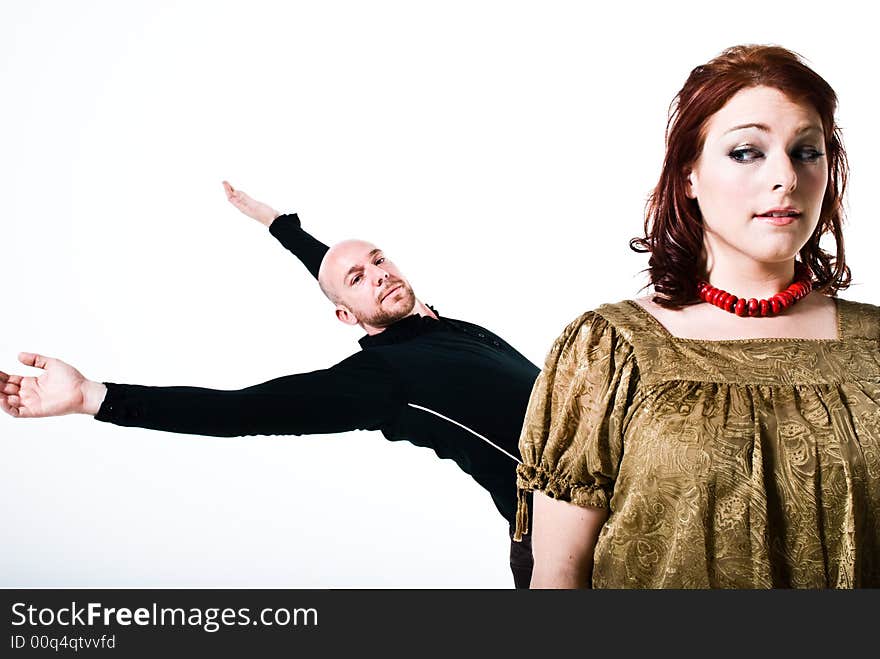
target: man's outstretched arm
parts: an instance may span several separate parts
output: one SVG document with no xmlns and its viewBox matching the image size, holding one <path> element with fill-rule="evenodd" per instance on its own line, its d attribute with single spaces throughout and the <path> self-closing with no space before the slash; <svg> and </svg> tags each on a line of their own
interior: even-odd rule
<svg viewBox="0 0 880 659">
<path fill-rule="evenodd" d="M 280 214 L 267 204 L 255 200 L 242 191 L 234 189 L 227 181 L 223 181 L 223 186 L 229 202 L 244 214 L 269 228 L 270 233 L 287 249 L 293 253 L 306 267 L 317 280 L 321 262 L 329 247 L 318 240 L 302 229 L 300 221 L 296 214 Z"/>
<path fill-rule="evenodd" d="M 24 352 L 18 358 L 26 365 L 44 369 L 38 377 L 8 375 L 0 371 L 0 407 L 12 416 L 24 418 L 54 416 L 77 413 L 94 415 L 96 419 L 116 424 L 182 433 L 217 436 L 272 435 L 331 433 L 359 429 L 378 429 L 392 419 L 403 399 L 403 394 L 394 376 L 379 358 L 360 352 L 328 369 L 283 377 L 240 390 L 221 390 L 192 387 L 156 387 L 93 382 L 64 361 Z"/>
</svg>

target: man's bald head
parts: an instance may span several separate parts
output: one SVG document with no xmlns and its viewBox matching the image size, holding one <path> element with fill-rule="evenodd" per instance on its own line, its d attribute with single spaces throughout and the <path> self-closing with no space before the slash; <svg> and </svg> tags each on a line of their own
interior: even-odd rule
<svg viewBox="0 0 880 659">
<path fill-rule="evenodd" d="M 318 282 L 322 291 L 337 307 L 337 315 L 343 322 L 381 329 L 412 313 L 416 301 L 412 288 L 393 263 L 388 260 L 380 249 L 370 242 L 359 240 L 346 240 L 332 246 L 324 256 L 319 269 Z"/>
<path fill-rule="evenodd" d="M 325 253 L 320 265 L 318 277 L 318 282 L 322 291 L 329 300 L 335 304 L 340 304 L 338 290 L 344 281 L 345 271 L 354 256 L 370 253 L 379 249 L 374 245 L 366 241 L 355 239 L 348 239 L 335 244 Z"/>
</svg>

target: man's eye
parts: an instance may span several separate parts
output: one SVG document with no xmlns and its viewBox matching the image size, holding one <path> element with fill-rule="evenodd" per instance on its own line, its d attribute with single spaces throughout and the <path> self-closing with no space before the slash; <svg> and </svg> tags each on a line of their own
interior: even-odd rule
<svg viewBox="0 0 880 659">
<path fill-rule="evenodd" d="M 380 265 L 386 261 L 385 257 L 379 257 L 374 264 L 375 265 Z"/>
<path fill-rule="evenodd" d="M 730 158 L 736 162 L 747 163 L 753 162 L 763 156 L 763 153 L 757 149 L 750 147 L 735 149 L 728 154 Z"/>
<path fill-rule="evenodd" d="M 356 275 L 351 281 L 351 285 L 356 285 L 361 279 L 362 278 L 361 275 Z"/>
</svg>

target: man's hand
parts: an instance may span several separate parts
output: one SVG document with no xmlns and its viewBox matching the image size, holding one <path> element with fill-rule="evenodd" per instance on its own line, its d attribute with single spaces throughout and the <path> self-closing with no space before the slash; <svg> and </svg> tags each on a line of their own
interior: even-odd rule
<svg viewBox="0 0 880 659">
<path fill-rule="evenodd" d="M 268 227 L 280 214 L 269 206 L 261 202 L 254 200 L 241 190 L 236 190 L 226 181 L 222 182 L 228 201 L 242 213 Z"/>
<path fill-rule="evenodd" d="M 26 418 L 54 416 L 76 413 L 96 415 L 106 394 L 106 385 L 86 379 L 79 371 L 61 360 L 30 353 L 20 353 L 18 358 L 23 364 L 45 370 L 43 374 L 38 377 L 10 375 L 0 371 L 0 408 L 11 416 Z"/>
</svg>

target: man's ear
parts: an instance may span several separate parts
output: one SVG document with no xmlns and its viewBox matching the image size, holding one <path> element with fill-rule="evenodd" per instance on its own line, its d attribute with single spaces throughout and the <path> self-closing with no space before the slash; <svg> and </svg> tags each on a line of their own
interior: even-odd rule
<svg viewBox="0 0 880 659">
<path fill-rule="evenodd" d="M 337 319 L 345 324 L 351 325 L 355 325 L 359 324 L 358 319 L 352 314 L 350 310 L 342 306 L 337 306 L 335 313 Z"/>
</svg>

